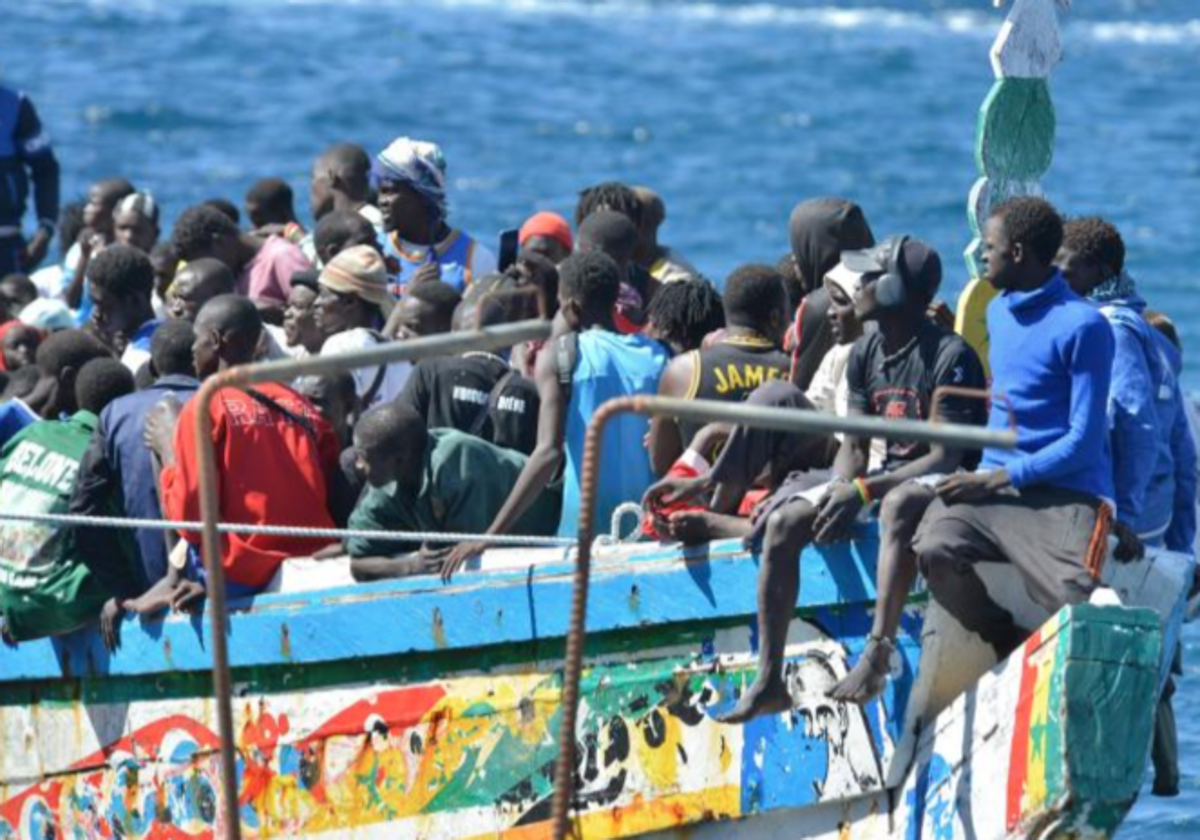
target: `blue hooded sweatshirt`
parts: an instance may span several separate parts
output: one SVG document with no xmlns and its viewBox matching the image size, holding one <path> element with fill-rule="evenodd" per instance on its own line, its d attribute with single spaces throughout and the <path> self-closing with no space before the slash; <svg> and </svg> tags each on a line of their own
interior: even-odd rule
<svg viewBox="0 0 1200 840">
<path fill-rule="evenodd" d="M 1170 449 L 1169 425 L 1161 426 L 1158 403 L 1160 393 L 1169 390 L 1173 377 L 1159 353 L 1155 330 L 1143 318 L 1146 302 L 1130 289 L 1126 296 L 1101 302 L 1090 301 L 1111 325 L 1114 339 L 1114 353 L 1107 411 L 1113 461 L 1117 517 L 1146 538 L 1161 538 L 1170 522 L 1173 490 L 1169 485 L 1163 488 L 1162 497 L 1148 510 L 1148 492 L 1157 474 L 1173 475 L 1173 460 Z"/>
<path fill-rule="evenodd" d="M 1102 315 L 1071 291 L 1059 273 L 1033 292 L 1004 292 L 987 307 L 993 396 L 988 428 L 1009 429 L 1008 405 L 1016 418 L 1018 442 L 1016 451 L 986 449 L 980 469 L 1008 469 L 1014 488 L 1043 485 L 1078 491 L 1109 501 L 1114 498 L 1112 465 L 1106 418 L 1106 405 L 1110 388 L 1114 344 L 1112 330 Z"/>
<path fill-rule="evenodd" d="M 1146 495 L 1143 520 L 1135 525 L 1138 533 L 1154 544 L 1162 543 L 1169 550 L 1190 553 L 1194 550 L 1197 524 L 1196 500 L 1198 463 L 1196 446 L 1188 418 L 1188 412 L 1179 382 L 1182 366 L 1181 352 L 1164 336 L 1154 329 L 1157 349 L 1168 377 L 1157 395 L 1156 405 L 1167 445 L 1166 458 L 1161 455 Z M 1153 538 L 1149 532 L 1150 524 L 1162 523 L 1165 518 L 1168 522 L 1162 538 Z"/>
</svg>

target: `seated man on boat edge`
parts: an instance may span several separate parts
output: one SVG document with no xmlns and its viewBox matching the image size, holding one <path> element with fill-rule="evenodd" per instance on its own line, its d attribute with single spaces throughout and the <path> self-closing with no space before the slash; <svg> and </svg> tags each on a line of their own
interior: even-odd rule
<svg viewBox="0 0 1200 840">
<path fill-rule="evenodd" d="M 604 254 L 593 252 L 573 255 L 560 266 L 560 310 L 557 317 L 570 331 L 557 337 L 538 356 L 536 378 L 540 400 L 537 446 L 487 534 L 507 534 L 550 483 L 564 461 L 563 500 L 558 536 L 576 538 L 580 503 L 580 484 L 586 428 L 602 404 L 613 398 L 654 393 L 668 356 L 660 343 L 640 335 L 621 335 L 616 331 L 613 317 L 620 281 L 618 266 Z M 599 522 L 607 522 L 619 504 L 640 497 L 653 481 L 649 458 L 642 444 L 649 425 L 641 416 L 626 414 L 613 419 L 604 431 L 606 452 L 621 452 L 624 457 L 608 457 L 601 462 L 594 515 Z M 452 549 L 445 573 L 447 577 L 467 559 L 484 551 L 487 540 L 463 543 Z"/>
<path fill-rule="evenodd" d="M 252 387 L 219 389 L 210 405 L 220 491 L 219 510 L 221 522 L 333 528 L 329 505 L 341 476 L 338 466 L 339 445 L 331 427 L 305 398 L 280 383 L 264 383 Z M 181 408 L 178 402 L 164 401 L 155 408 L 146 424 L 146 442 L 161 463 L 162 508 L 168 520 L 199 520 L 199 465 L 196 458 L 197 404 L 194 400 Z M 264 324 L 255 305 L 246 298 L 230 294 L 211 299 L 196 317 L 194 353 L 197 375 L 202 379 L 254 359 Z M 230 595 L 255 593 L 268 584 L 281 563 L 288 557 L 308 556 L 329 543 L 326 539 L 291 536 L 228 534 L 222 538 L 222 559 Z M 178 609 L 203 594 L 203 581 L 171 575 L 138 600 L 137 611 L 152 611 L 170 603 Z M 189 569 L 194 578 L 202 570 L 196 555 L 200 534 L 187 531 L 180 536 L 192 547 Z"/>
<path fill-rule="evenodd" d="M 911 567 L 909 581 L 915 574 L 915 562 L 908 554 L 908 543 L 926 505 L 933 499 L 932 480 L 958 468 L 969 455 L 961 451 L 903 441 L 889 441 L 882 470 L 868 471 L 870 439 L 847 436 L 836 452 L 832 480 L 821 485 L 802 473 L 791 473 L 756 511 L 749 542 L 762 542 L 759 600 L 760 667 L 757 680 L 722 721 L 739 722 L 792 707 L 782 679 L 784 648 L 799 589 L 799 556 L 807 544 L 836 542 L 848 538 L 852 524 L 877 501 L 882 501 L 883 539 L 880 551 L 880 574 L 891 568 L 896 575 Z M 982 368 L 973 351 L 958 337 L 925 316 L 941 281 L 941 264 L 936 251 L 918 240 L 899 236 L 871 250 L 843 253 L 843 264 L 863 275 L 863 286 L 854 303 L 861 320 L 875 320 L 879 329 L 857 341 L 847 366 L 850 413 L 885 418 L 928 419 L 935 390 L 944 386 L 983 388 Z M 678 495 L 714 487 L 740 495 L 782 449 L 778 441 L 808 437 L 737 426 L 711 473 L 694 482 L 660 483 L 653 492 Z M 956 423 L 983 423 L 983 401 L 952 395 L 941 406 L 941 416 Z M 772 383 L 755 394 L 752 401 L 778 406 L 801 407 L 810 403 L 790 383 Z"/>
<path fill-rule="evenodd" d="M 724 293 L 725 330 L 713 344 L 675 357 L 665 369 L 658 388 L 659 396 L 738 402 L 744 401 L 754 389 L 768 381 L 787 379 L 791 361 L 781 350 L 783 335 L 787 327 L 786 294 L 782 277 L 770 266 L 749 264 L 739 267 L 727 278 Z M 652 464 L 657 475 L 663 475 L 691 444 L 701 424 L 683 422 L 671 417 L 655 417 L 650 422 L 649 447 Z M 674 288 L 687 288 L 673 285 L 672 290 L 665 289 L 660 294 L 672 294 Z M 677 281 L 692 284 L 706 281 Z"/>
<path fill-rule="evenodd" d="M 1062 241 L 1062 222 L 1056 210 L 1041 198 L 1017 198 L 994 210 L 985 227 L 983 258 L 989 281 L 1001 291 L 988 307 L 993 394 L 1007 396 L 992 403 L 988 428 L 1009 429 L 1009 405 L 1016 418 L 1018 441 L 1015 451 L 985 450 L 980 470 L 943 479 L 913 544 L 933 598 L 970 632 L 978 633 L 1002 659 L 1017 647 L 1031 628 L 1018 627 L 1012 614 L 994 602 L 975 567 L 983 562 L 1013 565 L 1031 598 L 1049 612 L 1087 600 L 1096 585 L 1107 553 L 1109 530 L 1120 538 L 1116 560 L 1132 559 L 1140 553 L 1140 544 L 1127 528 L 1114 527 L 1113 501 L 1115 494 L 1106 412 L 1114 351 L 1113 333 L 1102 315 L 1075 295 L 1052 263 Z M 903 598 L 898 590 L 886 593 L 880 595 Z"/>
<path fill-rule="evenodd" d="M 430 429 L 414 410 L 392 403 L 368 411 L 354 428 L 354 450 L 358 468 L 368 484 L 349 521 L 350 530 L 397 532 L 397 538 L 350 537 L 344 544 L 355 580 L 364 581 L 443 572 L 449 547 L 444 543 L 421 544 L 404 533 L 480 533 L 490 525 L 527 464 L 527 456 L 455 429 Z M 531 536 L 552 536 L 558 526 L 559 496 L 552 488 L 543 492 L 514 525 L 514 533 Z"/>
</svg>

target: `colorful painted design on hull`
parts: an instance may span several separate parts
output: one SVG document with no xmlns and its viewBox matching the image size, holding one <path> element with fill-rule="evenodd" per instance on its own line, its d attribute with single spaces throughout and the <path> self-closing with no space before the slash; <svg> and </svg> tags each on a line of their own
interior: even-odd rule
<svg viewBox="0 0 1200 840">
<path fill-rule="evenodd" d="M 261 838 L 385 829 L 394 837 L 541 837 L 546 832 L 560 700 L 559 676 L 554 672 L 466 677 L 411 687 L 352 687 L 238 700 L 239 801 L 244 836 Z M 788 680 L 798 705 L 792 712 L 743 727 L 720 726 L 713 718 L 753 675 L 746 655 L 738 667 L 717 669 L 700 656 L 677 654 L 611 662 L 588 672 L 583 686 L 575 803 L 583 837 L 631 836 L 665 828 L 855 798 L 882 790 L 879 756 L 885 751 L 860 708 L 830 703 L 823 694 L 845 671 L 844 649 L 807 627 L 807 637 L 788 666 Z M 68 725 L 72 715 L 126 715 L 130 733 L 0 804 L 0 836 L 37 837 L 48 826 L 63 838 L 219 838 L 217 754 L 210 702 L 198 700 L 141 702 L 126 709 L 84 709 L 69 703 L 38 710 L 39 723 L 48 733 Z M 748 632 L 736 631 L 745 650 Z"/>
<path fill-rule="evenodd" d="M 1151 611 L 1081 605 L 1058 612 L 1017 651 L 935 718 L 921 742 L 913 768 L 905 781 L 901 819 L 906 840 L 1015 840 L 1032 836 L 1111 837 L 1132 805 L 1138 790 L 1150 742 L 1160 649 L 1159 620 Z M 938 632 L 939 617 L 931 616 L 927 632 Z"/>
</svg>

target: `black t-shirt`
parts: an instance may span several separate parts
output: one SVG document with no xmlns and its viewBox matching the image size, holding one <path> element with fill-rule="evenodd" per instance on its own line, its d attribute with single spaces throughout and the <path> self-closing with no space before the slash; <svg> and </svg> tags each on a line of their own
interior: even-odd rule
<svg viewBox="0 0 1200 840">
<path fill-rule="evenodd" d="M 536 445 L 540 401 L 535 383 L 512 371 L 507 362 L 495 354 L 474 352 L 458 356 L 424 359 L 417 363 L 396 403 L 411 408 L 424 417 L 429 428 L 451 428 L 476 435 L 499 446 L 530 454 Z M 494 398 L 492 392 L 504 377 L 508 377 Z M 486 419 L 478 426 L 482 411 L 487 413 Z"/>
<path fill-rule="evenodd" d="M 927 320 L 912 341 L 893 356 L 886 355 L 883 335 L 878 331 L 860 338 L 852 348 L 846 370 L 849 409 L 866 415 L 890 418 L 927 420 L 930 415 L 934 390 L 944 386 L 979 389 L 986 389 L 986 379 L 976 353 L 961 337 Z M 939 418 L 950 423 L 984 425 L 988 409 L 984 400 L 948 395 L 941 400 Z M 928 444 L 889 440 L 884 468 L 889 471 L 929 453 Z M 979 459 L 977 455 L 967 458 L 966 467 Z"/>
</svg>

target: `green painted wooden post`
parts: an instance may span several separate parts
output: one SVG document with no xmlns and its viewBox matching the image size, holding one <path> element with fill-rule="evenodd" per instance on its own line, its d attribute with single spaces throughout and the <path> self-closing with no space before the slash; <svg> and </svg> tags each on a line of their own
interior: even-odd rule
<svg viewBox="0 0 1200 840">
<path fill-rule="evenodd" d="M 993 207 L 1014 196 L 1041 194 L 1039 180 L 1051 166 L 1056 125 L 1048 78 L 1062 54 L 1055 3 L 1066 7 L 1064 0 L 1016 0 L 989 54 L 996 80 L 980 109 L 976 130 L 975 155 L 979 177 L 969 195 L 967 213 L 972 239 L 964 254 L 971 279 L 978 279 L 983 271 L 980 261 L 982 228 Z"/>
</svg>

